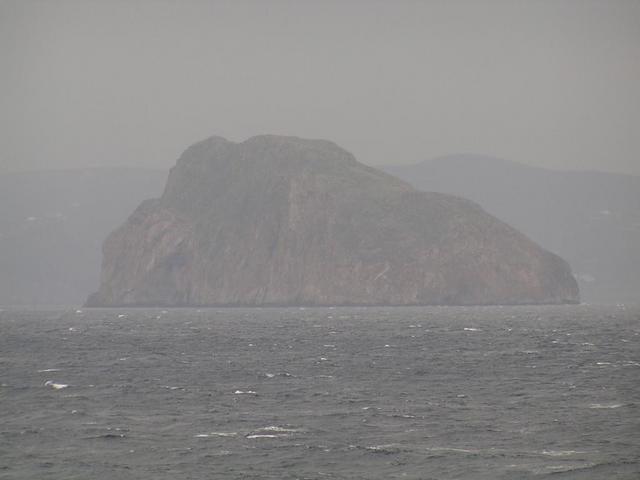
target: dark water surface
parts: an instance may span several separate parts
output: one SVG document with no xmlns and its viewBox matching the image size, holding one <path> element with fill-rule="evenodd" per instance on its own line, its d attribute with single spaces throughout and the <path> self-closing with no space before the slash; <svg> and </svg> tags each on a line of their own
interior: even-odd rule
<svg viewBox="0 0 640 480">
<path fill-rule="evenodd" d="M 0 312 L 0 478 L 7 479 L 338 479 L 640 479 L 640 307 L 567 306 L 563 307 L 238 309 L 32 311 L 6 310 Z"/>
</svg>

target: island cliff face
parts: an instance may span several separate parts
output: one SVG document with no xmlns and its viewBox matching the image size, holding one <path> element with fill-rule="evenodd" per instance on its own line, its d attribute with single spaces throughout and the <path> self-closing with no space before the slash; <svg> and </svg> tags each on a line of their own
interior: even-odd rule
<svg viewBox="0 0 640 480">
<path fill-rule="evenodd" d="M 579 290 L 567 263 L 467 200 L 443 194 L 421 192 L 398 179 L 357 162 L 352 155 L 331 142 L 274 136 L 257 136 L 237 144 L 215 136 L 189 147 L 171 171 L 162 197 L 143 202 L 121 228 L 111 233 L 105 242 L 100 288 L 86 302 L 91 306 L 323 305 L 445 305 L 577 303 Z"/>
</svg>

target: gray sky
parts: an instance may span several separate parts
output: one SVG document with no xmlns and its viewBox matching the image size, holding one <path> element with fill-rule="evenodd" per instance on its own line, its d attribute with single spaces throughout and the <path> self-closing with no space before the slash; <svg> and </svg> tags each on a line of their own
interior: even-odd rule
<svg viewBox="0 0 640 480">
<path fill-rule="evenodd" d="M 214 133 L 238 141 L 257 134 L 272 133 L 333 140 L 369 164 L 408 163 L 450 153 L 480 153 L 550 168 L 607 170 L 640 174 L 640 0 L 464 1 L 232 1 L 14 1 L 0 0 L 0 171 L 104 165 L 170 166 L 188 145 Z"/>
</svg>

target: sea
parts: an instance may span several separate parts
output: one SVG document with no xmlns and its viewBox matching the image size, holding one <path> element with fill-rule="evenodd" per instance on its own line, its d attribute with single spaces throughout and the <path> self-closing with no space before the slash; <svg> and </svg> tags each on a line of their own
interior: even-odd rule
<svg viewBox="0 0 640 480">
<path fill-rule="evenodd" d="M 640 306 L 566 306 L 472 307 L 144 309 L 4 308 L 0 313 L 0 479 L 554 479 L 640 479 Z"/>
</svg>

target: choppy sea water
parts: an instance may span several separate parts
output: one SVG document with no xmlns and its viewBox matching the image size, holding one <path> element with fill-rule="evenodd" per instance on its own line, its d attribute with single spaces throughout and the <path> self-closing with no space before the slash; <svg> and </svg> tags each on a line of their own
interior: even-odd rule
<svg viewBox="0 0 640 480">
<path fill-rule="evenodd" d="M 394 479 L 640 479 L 640 307 L 563 306 L 559 307 L 226 309 L 132 310 L 121 309 L 0 311 L 0 479 Z"/>
</svg>

